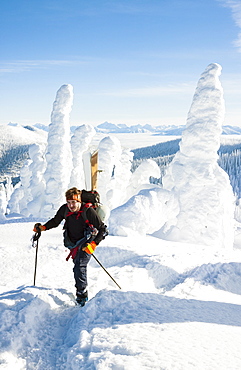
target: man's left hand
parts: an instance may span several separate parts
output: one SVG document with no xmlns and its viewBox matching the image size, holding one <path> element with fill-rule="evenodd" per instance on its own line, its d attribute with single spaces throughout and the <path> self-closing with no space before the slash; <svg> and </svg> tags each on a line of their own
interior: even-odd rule
<svg viewBox="0 0 241 370">
<path fill-rule="evenodd" d="M 95 250 L 96 246 L 96 244 L 93 240 L 91 243 L 87 243 L 82 249 L 84 251 L 89 254 L 93 254 Z"/>
</svg>

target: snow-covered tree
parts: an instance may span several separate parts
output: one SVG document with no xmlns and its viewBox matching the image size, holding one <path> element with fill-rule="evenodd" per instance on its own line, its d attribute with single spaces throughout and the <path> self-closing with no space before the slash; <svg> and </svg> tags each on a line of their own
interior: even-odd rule
<svg viewBox="0 0 241 370">
<path fill-rule="evenodd" d="M 42 206 L 44 197 L 45 183 L 43 177 L 46 165 L 44 154 L 45 154 L 45 146 L 38 144 L 32 144 L 29 149 L 29 156 L 32 161 L 29 167 L 31 174 L 29 185 L 29 190 L 31 194 L 31 201 L 27 205 L 28 213 L 36 217 L 40 216 Z"/>
<path fill-rule="evenodd" d="M 8 202 L 8 203 L 7 207 L 10 213 L 20 213 L 27 217 L 29 216 L 29 211 L 28 213 L 27 205 L 32 199 L 31 192 L 29 188 L 31 175 L 30 165 L 32 161 L 33 160 L 29 159 L 25 161 L 23 166 L 20 170 L 20 180 L 16 186 L 15 186 Z"/>
<path fill-rule="evenodd" d="M 160 169 L 157 164 L 156 162 L 151 159 L 147 159 L 147 160 L 142 161 L 132 174 L 126 192 L 128 196 L 128 199 L 132 196 L 137 194 L 140 190 L 147 188 L 153 188 L 153 186 L 150 182 L 150 176 L 152 176 L 158 178 L 160 177 Z"/>
<path fill-rule="evenodd" d="M 164 230 L 164 234 L 167 239 L 211 245 L 216 245 L 225 247 L 229 247 L 233 245 L 234 232 L 233 220 L 234 214 L 234 199 L 232 190 L 228 176 L 219 166 L 217 162 L 218 157 L 217 152 L 220 145 L 220 136 L 222 132 L 222 125 L 224 117 L 224 105 L 223 92 L 219 77 L 221 73 L 221 67 L 217 64 L 210 64 L 206 69 L 199 80 L 188 116 L 185 130 L 184 130 L 180 144 L 180 151 L 178 151 L 170 165 L 166 175 L 163 179 L 163 183 L 164 189 L 171 191 L 177 196 L 180 208 L 176 223 L 168 230 Z"/>
<path fill-rule="evenodd" d="M 116 137 L 112 136 L 107 136 L 100 141 L 98 148 L 98 168 L 100 171 L 98 175 L 98 190 L 100 194 L 102 203 L 106 204 L 110 209 L 112 208 L 113 190 L 115 187 L 115 178 L 114 174 L 115 172 L 115 168 L 119 163 L 122 151 L 120 142 Z"/>
<path fill-rule="evenodd" d="M 241 151 L 239 150 L 234 150 L 233 152 L 229 153 L 230 152 L 224 153 L 220 153 L 218 162 L 221 168 L 223 168 L 228 175 L 235 195 L 238 199 L 241 197 Z"/>
<path fill-rule="evenodd" d="M 25 161 L 24 165 L 20 170 L 20 179 L 22 191 L 22 196 L 20 200 L 19 201 L 19 205 L 20 213 L 27 217 L 29 216 L 29 213 L 27 207 L 28 202 L 30 202 L 32 198 L 31 192 L 29 188 L 31 175 L 30 164 L 33 162 L 29 159 Z"/>
<path fill-rule="evenodd" d="M 73 162 L 73 167 L 71 175 L 69 187 L 76 187 L 80 189 L 86 189 L 86 182 L 83 161 L 83 155 L 89 148 L 90 143 L 96 132 L 93 126 L 85 124 L 76 128 L 73 135 L 71 139 L 71 146 Z"/>
<path fill-rule="evenodd" d="M 127 188 L 130 182 L 130 181 L 132 174 L 131 169 L 133 156 L 133 152 L 132 152 L 128 149 L 122 149 L 122 151 L 119 159 L 116 163 L 114 170 L 113 176 L 115 180 L 114 186 L 115 185 L 114 189 L 109 191 L 107 194 L 107 199 L 111 194 L 111 209 L 112 209 L 126 202 L 130 197 L 127 191 Z"/>
<path fill-rule="evenodd" d="M 21 186 L 21 181 L 19 181 L 14 187 L 13 191 L 10 198 L 8 202 L 7 208 L 8 208 L 10 214 L 16 214 L 14 213 L 20 214 L 20 202 L 23 197 L 24 197 L 24 192 L 22 184 Z"/>
<path fill-rule="evenodd" d="M 99 156 L 98 157 L 98 167 L 100 171 L 98 175 L 98 190 L 101 196 L 101 201 L 108 206 L 109 210 L 119 206 L 127 201 L 132 195 L 136 193 L 136 188 L 134 192 L 130 184 L 133 175 L 131 171 L 133 153 L 128 149 L 122 149 L 120 142 L 116 137 L 108 136 L 100 141 L 98 149 Z M 148 184 L 150 175 L 145 176 L 145 179 L 148 178 Z"/>
<path fill-rule="evenodd" d="M 70 143 L 70 135 L 69 116 L 72 108 L 73 98 L 73 88 L 69 83 L 68 85 L 64 85 L 57 91 L 56 98 L 54 102 L 51 117 L 51 123 L 49 127 L 48 140 L 46 158 L 46 170 L 44 174 L 44 178 L 46 183 L 45 194 L 45 203 L 42 209 L 41 215 L 44 217 L 52 217 L 61 204 L 64 200 L 64 194 L 68 187 L 70 180 L 70 176 L 72 169 L 72 157 Z"/>
<path fill-rule="evenodd" d="M 143 189 L 136 195 L 132 197 L 124 204 L 112 210 L 110 214 L 108 227 L 111 234 L 123 236 L 130 236 L 152 234 L 163 225 L 174 220 L 178 212 L 178 204 L 173 193 L 158 187 L 153 187 L 150 189 Z"/>
<path fill-rule="evenodd" d="M 142 235 L 154 233 L 167 223 L 172 223 L 179 211 L 178 203 L 174 194 L 168 190 L 164 190 L 159 186 L 151 184 L 149 180 L 151 174 L 156 177 L 160 176 L 160 169 L 154 160 L 149 159 L 142 162 L 139 167 L 135 170 L 130 179 L 129 185 L 126 190 L 126 194 L 130 197 L 127 202 L 112 210 L 109 219 L 109 229 L 111 234 L 126 236 L 130 234 L 138 233 Z"/>
<path fill-rule="evenodd" d="M 6 190 L 4 184 L 0 184 L 0 220 L 5 220 L 6 218 L 5 214 L 6 214 L 7 205 L 7 201 Z"/>
<path fill-rule="evenodd" d="M 13 191 L 13 188 L 11 176 L 8 176 L 6 180 L 6 186 L 5 184 L 6 194 L 7 200 L 8 202 L 10 198 Z"/>
</svg>

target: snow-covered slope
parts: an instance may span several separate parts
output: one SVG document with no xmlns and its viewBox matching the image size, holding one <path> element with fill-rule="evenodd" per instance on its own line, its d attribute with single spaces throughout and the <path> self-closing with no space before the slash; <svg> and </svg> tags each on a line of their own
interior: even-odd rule
<svg viewBox="0 0 241 370">
<path fill-rule="evenodd" d="M 25 159 L 28 158 L 28 149 L 31 144 L 37 143 L 41 143 L 46 142 L 47 134 L 42 130 L 36 128 L 32 126 L 23 126 L 16 124 L 11 124 L 7 125 L 0 125 L 0 182 L 4 180 L 6 175 L 17 176 L 19 175 L 19 171 L 22 166 Z"/>
<path fill-rule="evenodd" d="M 236 234 L 236 248 L 231 252 L 225 253 L 209 247 L 169 242 L 151 237 L 124 237 L 108 236 L 95 251 L 97 257 L 121 286 L 121 291 L 93 259 L 88 268 L 90 300 L 84 308 L 76 307 L 73 302 L 74 285 L 71 261 L 64 261 L 67 254 L 62 245 L 62 232 L 61 227 L 42 233 L 39 244 L 36 286 L 33 286 L 35 251 L 31 246 L 30 240 L 34 220 L 20 220 L 12 218 L 0 224 L 1 241 L 0 248 L 1 281 L 0 302 L 1 352 L 0 359 L 1 369 L 29 370 L 34 369 L 41 370 L 118 369 L 129 370 L 138 369 L 145 370 L 162 369 L 189 370 L 193 369 L 238 370 L 241 366 L 240 346 L 241 326 L 240 308 L 241 302 L 241 242 Z"/>
<path fill-rule="evenodd" d="M 237 370 L 241 367 L 240 345 L 241 325 L 240 313 L 241 297 L 241 228 L 237 227 L 234 249 L 229 251 L 215 247 L 166 241 L 150 236 L 139 235 L 124 237 L 110 235 L 96 248 L 96 256 L 122 288 L 121 291 L 93 259 L 88 267 L 89 293 L 90 299 L 84 308 L 75 307 L 73 300 L 75 291 L 71 261 L 65 262 L 67 254 L 62 244 L 62 227 L 42 233 L 39 244 L 36 286 L 33 286 L 35 255 L 36 250 L 31 247 L 32 228 L 35 222 L 46 220 L 17 218 L 13 214 L 0 222 L 0 266 L 1 272 L 0 295 L 0 345 L 1 349 L 0 362 L 1 369 L 32 370 L 122 369 L 127 370 L 139 369 L 143 370 L 164 369 L 186 370 L 199 369 L 224 370 L 228 369 Z"/>
</svg>

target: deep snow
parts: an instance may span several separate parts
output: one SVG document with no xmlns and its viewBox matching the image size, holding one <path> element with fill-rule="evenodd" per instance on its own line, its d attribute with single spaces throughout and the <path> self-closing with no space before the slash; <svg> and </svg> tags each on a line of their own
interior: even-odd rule
<svg viewBox="0 0 241 370">
<path fill-rule="evenodd" d="M 0 319 L 1 331 L 1 369 L 102 369 L 188 369 L 240 369 L 241 363 L 240 347 L 241 329 L 241 263 L 241 245 L 237 233 L 235 250 L 228 252 L 205 246 L 165 241 L 149 236 L 143 237 L 126 237 L 108 236 L 97 248 L 96 255 L 123 289 L 119 290 L 108 276 L 95 261 L 91 260 L 88 270 L 90 299 L 84 308 L 75 307 L 73 300 L 74 286 L 71 261 L 64 261 L 67 254 L 62 244 L 62 232 L 61 227 L 43 233 L 39 241 L 38 265 L 35 288 L 33 284 L 35 249 L 31 247 L 30 238 L 34 221 L 10 218 L 0 225 L 1 241 L 0 252 L 1 270 Z"/>
</svg>

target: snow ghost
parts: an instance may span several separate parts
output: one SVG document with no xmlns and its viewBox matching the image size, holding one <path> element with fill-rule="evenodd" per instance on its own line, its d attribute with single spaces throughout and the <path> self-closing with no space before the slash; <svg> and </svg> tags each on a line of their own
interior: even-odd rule
<svg viewBox="0 0 241 370">
<path fill-rule="evenodd" d="M 177 222 L 164 232 L 164 237 L 170 240 L 183 241 L 208 245 L 214 245 L 227 248 L 233 246 L 234 230 L 234 197 L 228 176 L 219 166 L 217 162 L 218 156 L 217 152 L 220 145 L 220 138 L 224 116 L 224 106 L 223 91 L 219 79 L 221 72 L 221 66 L 217 64 L 210 64 L 201 76 L 197 86 L 180 144 L 180 149 L 175 156 L 163 180 L 163 188 L 175 193 L 179 202 L 180 211 L 177 217 Z"/>
<path fill-rule="evenodd" d="M 70 183 L 68 187 L 70 188 L 76 186 L 80 189 L 84 189 L 87 188 L 84 168 L 83 161 L 83 157 L 84 153 L 88 150 L 92 139 L 96 133 L 96 132 L 93 126 L 85 124 L 76 128 L 73 135 L 71 139 L 71 146 L 73 161 L 73 167 L 71 175 Z"/>
<path fill-rule="evenodd" d="M 5 217 L 7 206 L 7 199 L 5 186 L 2 184 L 0 184 L 0 220 L 5 220 L 6 217 Z"/>
<path fill-rule="evenodd" d="M 48 140 L 46 158 L 46 170 L 44 174 L 44 178 L 46 183 L 45 196 L 45 203 L 42 210 L 42 217 L 52 217 L 61 204 L 65 201 L 64 196 L 65 192 L 68 187 L 70 180 L 70 176 L 72 169 L 72 158 L 70 142 L 70 135 L 69 116 L 72 108 L 73 98 L 73 86 L 68 84 L 69 85 L 64 85 L 57 91 L 56 98 L 54 102 L 51 117 L 51 123 L 49 126 Z"/>
<path fill-rule="evenodd" d="M 31 174 L 29 185 L 29 189 L 31 193 L 31 201 L 27 205 L 28 213 L 33 216 L 37 217 L 40 216 L 42 204 L 44 200 L 45 183 L 43 177 L 46 165 L 45 160 L 45 145 L 41 144 L 32 144 L 29 148 L 29 156 L 32 161 L 29 166 Z"/>
<path fill-rule="evenodd" d="M 124 204 L 112 210 L 109 219 L 109 230 L 112 235 L 128 236 L 152 234 L 167 222 L 175 218 L 177 211 L 177 203 L 172 193 L 159 187 L 148 188 L 143 189 L 136 195 L 132 197 Z"/>
<path fill-rule="evenodd" d="M 115 175 L 115 169 L 119 164 L 122 151 L 120 141 L 115 137 L 111 136 L 107 136 L 100 141 L 98 148 L 98 167 L 100 171 L 98 175 L 98 190 L 100 194 L 102 203 L 108 205 L 108 207 L 112 208 L 111 203 L 113 196 L 113 190 L 116 186 Z"/>
</svg>

